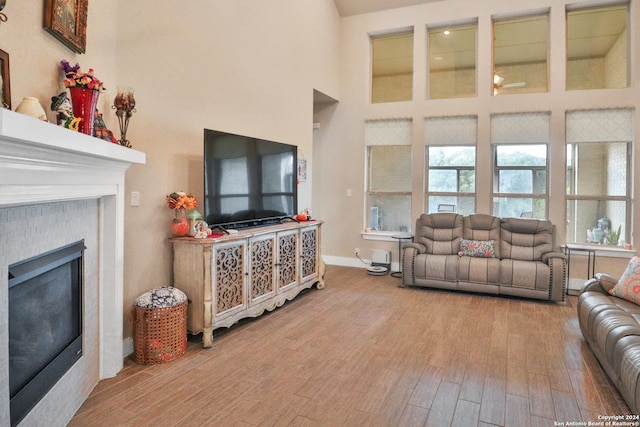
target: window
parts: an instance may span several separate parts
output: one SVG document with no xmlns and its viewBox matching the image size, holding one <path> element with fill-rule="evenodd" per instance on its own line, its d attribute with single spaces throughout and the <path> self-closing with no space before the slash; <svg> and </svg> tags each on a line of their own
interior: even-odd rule
<svg viewBox="0 0 640 427">
<path fill-rule="evenodd" d="M 376 103 L 405 101 L 412 100 L 413 78 L 413 30 L 394 34 L 371 37 L 372 64 L 371 83 L 371 102 Z"/>
<path fill-rule="evenodd" d="M 598 111 L 579 111 L 567 113 L 567 238 L 567 242 L 617 244 L 621 241 L 627 241 L 631 204 L 630 194 L 631 144 L 633 129 L 633 114 L 631 110 L 602 110 Z M 619 229 L 619 238 L 614 237 L 612 233 L 616 234 Z M 596 233 L 594 229 L 602 230 Z"/>
<path fill-rule="evenodd" d="M 473 116 L 425 118 L 425 142 L 427 159 L 426 190 L 426 212 L 433 212 L 454 211 L 462 214 L 470 214 L 475 212 L 476 145 L 477 139 L 477 117 Z"/>
<path fill-rule="evenodd" d="M 547 181 L 546 177 L 547 161 L 547 146 L 543 144 L 532 144 L 530 145 L 496 145 L 494 153 L 494 215 L 502 217 L 513 217 L 546 218 L 546 193 Z"/>
<path fill-rule="evenodd" d="M 493 214 L 500 217 L 510 217 L 547 218 L 548 193 L 547 188 L 548 149 L 550 118 L 550 113 L 524 113 L 520 114 L 503 114 L 491 116 L 491 136 L 493 147 Z"/>
<path fill-rule="evenodd" d="M 367 176 L 367 228 L 373 231 L 409 231 L 411 226 L 412 170 L 411 120 L 377 120 L 365 122 L 365 140 L 367 144 L 367 157 L 368 161 Z"/>
<path fill-rule="evenodd" d="M 436 147 L 430 146 L 428 150 L 428 192 L 427 196 L 428 212 L 437 212 L 452 211 L 467 215 L 475 212 L 475 168 L 476 148 L 467 146 L 452 146 Z"/>
<path fill-rule="evenodd" d="M 494 18 L 493 27 L 494 42 L 493 53 L 493 94 L 498 95 L 520 93 L 533 93 L 548 92 L 548 14 L 512 19 L 506 19 Z"/>
<path fill-rule="evenodd" d="M 628 4 L 612 6 L 573 10 L 567 10 L 567 74 L 566 78 L 567 90 L 585 89 L 624 88 L 628 87 L 628 39 L 627 24 Z"/>
<path fill-rule="evenodd" d="M 472 24 L 449 27 L 428 28 L 429 70 L 429 99 L 435 99 L 469 97 L 476 97 L 476 45 L 477 23 Z"/>
</svg>

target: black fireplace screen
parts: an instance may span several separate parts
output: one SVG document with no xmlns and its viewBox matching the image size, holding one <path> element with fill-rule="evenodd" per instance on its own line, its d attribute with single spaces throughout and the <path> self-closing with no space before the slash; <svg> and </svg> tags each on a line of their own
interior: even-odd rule
<svg viewBox="0 0 640 427">
<path fill-rule="evenodd" d="M 82 355 L 82 257 L 85 244 L 81 241 L 9 266 L 9 373 L 11 424 L 16 425 L 72 366 Z"/>
</svg>

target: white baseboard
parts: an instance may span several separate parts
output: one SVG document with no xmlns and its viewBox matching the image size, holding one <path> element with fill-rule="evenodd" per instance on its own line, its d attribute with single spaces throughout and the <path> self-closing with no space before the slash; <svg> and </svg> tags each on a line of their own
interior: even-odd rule
<svg viewBox="0 0 640 427">
<path fill-rule="evenodd" d="M 371 265 L 371 261 L 369 259 L 365 259 L 361 260 L 357 258 L 330 256 L 323 255 L 322 257 L 324 261 L 327 265 L 332 265 L 350 267 L 361 268 L 365 269 Z M 391 262 L 391 271 L 398 271 L 399 263 L 397 262 Z"/>
</svg>

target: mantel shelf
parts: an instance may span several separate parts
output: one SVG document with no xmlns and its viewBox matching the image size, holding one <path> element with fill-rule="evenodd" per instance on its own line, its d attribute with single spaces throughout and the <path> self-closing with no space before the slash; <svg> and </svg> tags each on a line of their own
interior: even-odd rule
<svg viewBox="0 0 640 427">
<path fill-rule="evenodd" d="M 19 143 L 37 150 L 53 150 L 60 152 L 72 153 L 90 157 L 108 159 L 132 164 L 147 162 L 145 153 L 128 148 L 58 126 L 54 124 L 42 121 L 32 117 L 6 109 L 0 108 L 0 145 L 4 146 L 10 142 Z"/>
</svg>

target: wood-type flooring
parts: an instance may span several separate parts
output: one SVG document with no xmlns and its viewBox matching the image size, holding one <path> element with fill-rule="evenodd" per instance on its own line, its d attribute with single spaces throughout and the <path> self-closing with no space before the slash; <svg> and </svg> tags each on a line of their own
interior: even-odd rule
<svg viewBox="0 0 640 427">
<path fill-rule="evenodd" d="M 561 304 L 539 301 L 418 288 L 399 288 L 400 278 L 368 276 L 363 269 L 328 266 L 324 290 L 311 289 L 280 308 L 255 319 L 245 320 L 228 329 L 214 331 L 214 347 L 204 350 L 197 337 L 190 337 L 186 355 L 169 363 L 143 366 L 127 358 L 124 369 L 114 378 L 101 381 L 71 421 L 70 427 L 105 426 L 456 426 L 553 426 L 602 421 L 601 416 L 629 414 L 629 410 L 581 336 L 576 315 L 576 296 Z"/>
</svg>

